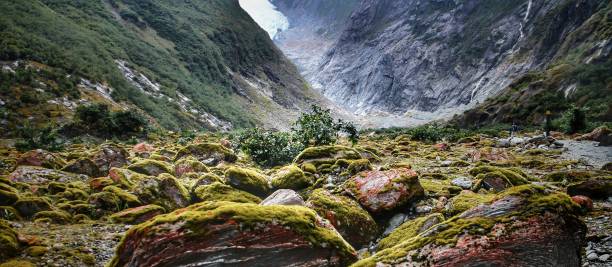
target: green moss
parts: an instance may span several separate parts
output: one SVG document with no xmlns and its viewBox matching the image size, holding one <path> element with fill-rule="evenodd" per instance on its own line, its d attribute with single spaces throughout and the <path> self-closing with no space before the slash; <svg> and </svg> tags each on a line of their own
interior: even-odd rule
<svg viewBox="0 0 612 267">
<path fill-rule="evenodd" d="M 251 193 L 260 197 L 265 197 L 269 193 L 270 189 L 267 177 L 255 171 L 250 169 L 234 167 L 231 167 L 226 170 L 225 175 L 225 179 L 226 183 L 238 189 Z"/>
<path fill-rule="evenodd" d="M 61 210 L 52 210 L 50 211 L 42 211 L 37 213 L 33 216 L 33 220 L 38 221 L 42 219 L 46 221 L 48 220 L 49 221 L 53 223 L 60 224 L 68 224 L 72 222 L 72 218 L 71 214 Z"/>
<path fill-rule="evenodd" d="M 450 178 L 449 176 L 441 173 L 425 173 L 420 175 L 421 178 L 429 179 L 442 180 L 449 180 Z"/>
<path fill-rule="evenodd" d="M 496 195 L 490 194 L 482 194 L 471 192 L 473 191 L 465 190 L 460 192 L 460 194 L 449 199 L 449 201 L 446 207 L 445 214 L 451 216 L 462 213 L 463 212 L 479 205 L 487 203 L 494 199 Z"/>
<path fill-rule="evenodd" d="M 125 210 L 114 214 L 109 216 L 109 220 L 114 223 L 118 223 L 135 224 L 141 223 L 157 215 L 165 213 L 165 209 L 163 207 L 156 205 L 148 205 Z"/>
<path fill-rule="evenodd" d="M 141 201 L 139 200 L 137 196 L 126 191 L 116 186 L 108 186 L 103 189 L 103 192 L 110 192 L 116 195 L 121 201 L 123 205 L 121 206 L 136 207 L 142 205 Z"/>
<path fill-rule="evenodd" d="M 0 260 L 4 260 L 16 256 L 20 248 L 18 239 L 17 234 L 7 221 L 0 220 Z"/>
<path fill-rule="evenodd" d="M 21 217 L 15 208 L 8 206 L 0 206 L 0 219 L 14 221 L 21 220 Z"/>
<path fill-rule="evenodd" d="M 93 205 L 98 209 L 115 212 L 123 209 L 122 201 L 117 195 L 111 192 L 105 191 L 107 192 L 103 192 L 95 193 L 90 196 L 88 200 L 89 204 Z"/>
<path fill-rule="evenodd" d="M 3 190 L 0 190 L 0 205 L 11 205 L 18 201 L 19 197 L 16 192 Z M 8 187 L 8 185 L 5 186 Z"/>
<path fill-rule="evenodd" d="M 52 207 L 50 203 L 47 199 L 38 197 L 22 197 L 13 205 L 22 217 L 29 218 L 38 212 L 43 211 L 52 210 Z"/>
<path fill-rule="evenodd" d="M 322 227 L 317 215 L 313 210 L 299 206 L 263 206 L 252 204 L 225 202 L 203 202 L 169 214 L 158 216 L 154 219 L 134 227 L 129 230 L 117 248 L 117 254 L 122 252 L 132 236 L 140 236 L 149 234 L 165 228 L 170 224 L 180 223 L 182 229 L 186 229 L 186 239 L 191 235 L 200 238 L 209 234 L 204 226 L 212 224 L 219 224 L 221 220 L 226 222 L 230 221 L 240 224 L 241 231 L 251 230 L 256 232 L 261 231 L 261 227 L 267 225 L 280 225 L 292 231 L 316 248 L 332 248 L 339 254 L 343 265 L 349 265 L 355 258 L 355 250 L 332 229 Z M 119 257 L 115 256 L 108 266 L 117 266 L 121 265 Z"/>
<path fill-rule="evenodd" d="M 257 204 L 261 202 L 260 198 L 247 192 L 239 190 L 219 182 L 215 182 L 209 185 L 198 186 L 193 193 L 195 201 L 199 202 L 202 201 L 222 201 L 242 203 L 252 203 Z"/>
<path fill-rule="evenodd" d="M 112 178 L 106 177 L 102 177 L 98 178 L 90 179 L 89 184 L 92 190 L 94 190 L 98 191 L 102 189 L 107 186 L 112 185 L 116 182 L 111 179 Z"/>
<path fill-rule="evenodd" d="M 175 174 L 179 177 L 183 174 L 191 172 L 202 173 L 207 173 L 210 171 L 208 167 L 206 165 L 192 157 L 187 157 L 179 160 L 175 162 Z"/>
<path fill-rule="evenodd" d="M 164 173 L 172 174 L 174 169 L 171 164 L 166 162 L 149 159 L 144 159 L 136 162 L 127 167 L 128 169 L 142 174 L 154 176 Z"/>
<path fill-rule="evenodd" d="M 2 263 L 0 263 L 0 267 L 35 267 L 36 265 L 26 260 L 21 260 L 15 259 Z"/>
<path fill-rule="evenodd" d="M 218 161 L 234 162 L 237 160 L 237 156 L 229 149 L 219 144 L 211 143 L 203 143 L 199 144 L 192 144 L 185 147 L 179 150 L 176 155 L 175 162 L 185 157 L 192 156 L 199 160 L 208 160 L 212 158 Z"/>
<path fill-rule="evenodd" d="M 469 172 L 471 175 L 476 176 L 483 174 L 484 175 L 492 175 L 501 177 L 506 180 L 510 183 L 510 185 L 516 186 L 525 184 L 529 183 L 529 177 L 525 173 L 518 169 L 514 168 L 510 169 L 506 168 L 502 168 L 490 166 L 479 166 L 481 167 L 472 168 Z M 481 176 L 480 180 L 481 179 L 485 176 Z"/>
<path fill-rule="evenodd" d="M 66 183 L 55 182 L 51 182 L 47 184 L 47 189 L 50 194 L 57 194 L 65 191 L 67 188 L 68 187 Z"/>
<path fill-rule="evenodd" d="M 322 189 L 318 189 L 312 192 L 307 202 L 307 206 L 313 209 L 322 217 L 328 219 L 345 239 L 354 246 L 358 247 L 368 245 L 370 241 L 375 239 L 379 230 L 377 225 L 371 215 L 367 212 L 355 201 L 348 197 L 332 194 L 326 190 Z"/>
<path fill-rule="evenodd" d="M 349 163 L 348 168 L 347 166 L 346 170 L 349 176 L 351 176 L 363 171 L 372 170 L 372 167 L 369 160 L 365 159 L 360 159 L 358 160 L 350 160 Z"/>
<path fill-rule="evenodd" d="M 313 174 L 317 172 L 317 169 L 315 165 L 311 163 L 305 163 L 301 164 L 301 169 L 305 172 L 313 173 Z"/>
<path fill-rule="evenodd" d="M 407 221 L 394 230 L 386 237 L 381 240 L 378 244 L 378 249 L 380 250 L 389 248 L 394 246 L 405 240 L 407 240 L 414 237 L 430 228 L 432 226 L 441 222 L 445 220 L 443 215 L 438 213 L 434 213 L 426 216 L 417 218 L 413 220 Z"/>
<path fill-rule="evenodd" d="M 312 182 L 297 165 L 290 165 L 282 168 L 273 175 L 271 181 L 271 185 L 276 189 L 285 189 L 300 190 L 310 186 Z"/>
<path fill-rule="evenodd" d="M 466 162 L 468 161 L 460 160 L 456 160 L 458 161 L 453 161 L 450 166 L 453 167 L 465 167 L 470 166 L 470 163 Z"/>
<path fill-rule="evenodd" d="M 63 192 L 59 194 L 58 193 L 58 197 L 67 199 L 72 200 L 87 200 L 89 196 L 86 192 L 80 189 L 76 188 L 68 188 Z"/>
<path fill-rule="evenodd" d="M 421 185 L 429 196 L 436 197 L 444 196 L 447 197 L 458 194 L 462 189 L 459 187 L 450 184 L 449 180 L 436 180 L 421 178 L 419 181 Z"/>
<path fill-rule="evenodd" d="M 30 256 L 34 257 L 38 257 L 42 256 L 48 252 L 48 248 L 44 246 L 30 246 L 32 247 L 28 247 L 25 252 Z"/>
<path fill-rule="evenodd" d="M 140 200 L 143 204 L 155 204 L 163 207 L 168 211 L 174 210 L 189 205 L 190 201 L 189 193 L 187 190 L 176 178 L 169 174 L 164 173 L 156 177 L 152 177 L 148 179 L 140 181 L 134 189 L 134 194 L 137 195 Z"/>
<path fill-rule="evenodd" d="M 579 170 L 572 170 L 570 171 L 563 171 L 550 173 L 542 177 L 542 181 L 555 182 L 564 182 L 569 183 L 585 181 L 597 175 L 597 174 L 591 171 Z"/>
<path fill-rule="evenodd" d="M 307 148 L 303 151 L 295 158 L 294 163 L 302 164 L 303 163 L 311 163 L 317 167 L 320 171 L 320 165 L 325 164 L 334 165 L 338 159 L 353 160 L 362 159 L 360 153 L 356 150 L 352 148 L 341 146 L 320 146 L 318 147 L 313 147 Z"/>
</svg>

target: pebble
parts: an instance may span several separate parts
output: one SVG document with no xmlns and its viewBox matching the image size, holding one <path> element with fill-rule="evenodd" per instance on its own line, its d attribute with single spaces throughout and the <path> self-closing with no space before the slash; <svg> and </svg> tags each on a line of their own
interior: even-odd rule
<svg viewBox="0 0 612 267">
<path fill-rule="evenodd" d="M 596 253 L 592 252 L 591 253 L 587 255 L 587 260 L 591 261 L 596 260 L 598 259 L 598 255 Z"/>
<path fill-rule="evenodd" d="M 432 211 L 433 208 L 430 206 L 420 206 L 416 207 L 416 212 L 420 214 L 428 213 Z"/>
<path fill-rule="evenodd" d="M 469 178 L 465 177 L 459 177 L 457 178 L 452 180 L 451 183 L 453 185 L 461 187 L 463 189 L 469 189 L 472 187 L 473 183 Z"/>
<path fill-rule="evenodd" d="M 606 254 L 599 256 L 599 258 L 598 259 L 603 262 L 609 261 L 607 260 L 610 258 L 610 254 Z"/>
</svg>

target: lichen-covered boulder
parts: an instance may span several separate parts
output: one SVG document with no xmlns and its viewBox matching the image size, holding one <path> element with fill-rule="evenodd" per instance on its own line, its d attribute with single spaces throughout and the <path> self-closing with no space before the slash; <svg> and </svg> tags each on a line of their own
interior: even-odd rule
<svg viewBox="0 0 612 267">
<path fill-rule="evenodd" d="M 452 185 L 449 180 L 425 179 L 421 177 L 419 180 L 419 182 L 425 191 L 427 196 L 434 197 L 450 197 L 459 193 L 462 189 L 459 187 Z"/>
<path fill-rule="evenodd" d="M 418 174 L 414 171 L 410 169 L 401 168 L 384 171 L 369 171 L 363 172 L 349 179 L 345 185 L 345 190 L 359 201 L 359 203 L 369 211 L 375 213 L 380 213 L 389 212 L 403 207 L 416 199 L 424 196 L 424 188 L 419 184 Z"/>
<path fill-rule="evenodd" d="M 111 186 L 104 187 L 102 191 L 105 192 L 109 192 L 113 194 L 118 198 L 119 198 L 122 204 L 122 206 L 132 207 L 136 207 L 142 205 L 141 201 L 139 200 L 137 196 L 127 191 L 116 186 Z"/>
<path fill-rule="evenodd" d="M 501 168 L 490 166 L 482 166 L 471 169 L 469 173 L 474 176 L 476 181 L 473 190 L 476 191 L 482 188 L 499 192 L 504 190 L 513 186 L 523 185 L 528 183 L 528 176 L 518 169 L 515 168 L 511 169 Z"/>
<path fill-rule="evenodd" d="M 194 190 L 192 194 L 195 202 L 208 201 L 222 201 L 242 203 L 252 203 L 256 204 L 262 201 L 260 198 L 247 192 L 237 189 L 225 184 L 218 182 L 211 183 L 213 184 L 199 186 Z"/>
<path fill-rule="evenodd" d="M 215 166 L 219 163 L 223 161 L 231 163 L 235 162 L 237 160 L 237 156 L 229 149 L 219 144 L 209 143 L 203 143 L 201 144 L 192 144 L 187 146 L 183 148 L 178 151 L 175 157 L 175 161 L 179 160 L 186 157 L 191 156 L 195 158 L 201 162 L 209 166 Z"/>
<path fill-rule="evenodd" d="M 332 146 L 323 146 L 307 148 L 298 155 L 294 160 L 295 163 L 301 166 L 303 170 L 313 173 L 312 169 L 322 172 L 332 172 L 332 166 L 339 160 L 355 160 L 362 159 L 362 157 L 358 150 L 349 147 L 334 145 Z"/>
<path fill-rule="evenodd" d="M 293 205 L 306 206 L 306 204 L 301 196 L 296 192 L 290 189 L 280 189 L 277 190 L 261 202 L 260 205 Z"/>
<path fill-rule="evenodd" d="M 311 185 L 312 182 L 297 165 L 290 165 L 282 168 L 273 175 L 271 179 L 271 185 L 276 189 L 285 189 L 300 190 L 305 188 Z"/>
<path fill-rule="evenodd" d="M 126 168 L 132 171 L 151 176 L 157 176 L 163 173 L 172 174 L 174 169 L 172 165 L 166 162 L 156 160 L 148 159 L 144 159 L 136 162 Z"/>
<path fill-rule="evenodd" d="M 457 195 L 449 199 L 445 206 L 445 210 L 444 213 L 449 216 L 455 215 L 490 201 L 494 198 L 495 194 L 487 194 L 475 193 L 472 191 L 467 190 L 463 190 Z"/>
<path fill-rule="evenodd" d="M 156 177 L 152 177 L 148 179 L 141 180 L 134 188 L 134 193 L 143 204 L 156 204 L 163 207 L 168 211 L 171 211 L 180 208 L 185 207 L 190 204 L 190 197 L 188 192 L 184 187 L 176 178 L 169 174 L 164 173 Z"/>
<path fill-rule="evenodd" d="M 161 206 L 150 204 L 152 205 L 148 205 L 127 209 L 109 216 L 109 220 L 114 223 L 139 224 L 149 220 L 158 215 L 165 213 L 165 209 Z"/>
<path fill-rule="evenodd" d="M 3 220 L 0 220 L 0 262 L 16 256 L 19 253 L 20 247 L 18 239 L 17 234 L 7 221 Z"/>
<path fill-rule="evenodd" d="M 30 218 L 38 212 L 52 210 L 52 206 L 48 200 L 44 198 L 36 197 L 23 197 L 13 204 L 13 207 L 18 211 L 21 216 L 26 218 Z"/>
<path fill-rule="evenodd" d="M 32 185 L 43 185 L 54 181 L 57 182 L 67 183 L 77 181 L 87 181 L 88 177 L 85 175 L 75 174 L 56 170 L 33 166 L 20 166 L 9 175 L 9 181 L 15 182 L 26 183 Z"/>
<path fill-rule="evenodd" d="M 434 213 L 426 216 L 420 217 L 412 220 L 406 221 L 384 238 L 379 241 L 378 246 L 378 250 L 380 250 L 392 247 L 404 240 L 409 239 L 427 230 L 433 226 L 445 220 L 443 215 L 438 213 Z"/>
<path fill-rule="evenodd" d="M 327 219 L 350 244 L 357 248 L 366 246 L 378 236 L 379 228 L 370 214 L 361 208 L 360 204 L 348 197 L 333 194 L 326 190 L 322 189 L 316 189 L 310 196 L 307 201 L 307 206 L 313 209 L 322 217 Z"/>
<path fill-rule="evenodd" d="M 191 190 L 192 191 L 196 190 L 199 186 L 203 186 L 212 184 L 216 182 L 223 183 L 224 179 L 214 174 L 210 173 L 207 173 L 202 175 L 198 176 L 197 180 L 193 183 Z"/>
<path fill-rule="evenodd" d="M 478 206 L 438 224 L 411 238 L 398 240 L 399 242 L 392 246 L 378 251 L 370 257 L 357 262 L 354 266 L 386 266 L 390 265 L 403 266 L 581 266 L 580 254 L 586 231 L 585 225 L 579 218 L 579 208 L 566 194 L 549 192 L 542 187 L 523 185 L 505 191 L 489 203 Z"/>
<path fill-rule="evenodd" d="M 208 173 L 209 171 L 208 167 L 203 163 L 194 159 L 195 158 L 184 158 L 175 162 L 174 167 L 174 172 L 175 176 L 180 178 L 183 175 L 187 173 Z"/>
<path fill-rule="evenodd" d="M 21 155 L 17 160 L 17 165 L 36 166 L 52 169 L 59 169 L 63 167 L 66 163 L 62 158 L 54 154 L 44 150 L 40 149 L 29 151 Z"/>
<path fill-rule="evenodd" d="M 129 162 L 128 161 L 129 153 L 123 148 L 113 144 L 105 144 L 95 151 L 91 157 L 91 159 L 98 168 L 99 171 L 102 177 L 103 176 L 107 175 L 112 168 L 118 168 L 126 166 Z"/>
<path fill-rule="evenodd" d="M 254 170 L 243 168 L 231 167 L 226 170 L 225 175 L 225 182 L 233 187 L 250 193 L 255 195 L 259 197 L 266 197 L 270 192 L 270 187 L 269 182 L 267 177 Z"/>
<path fill-rule="evenodd" d="M 253 266 L 346 266 L 355 261 L 356 257 L 354 249 L 340 237 L 334 229 L 317 216 L 315 212 L 307 208 L 298 206 L 263 206 L 252 204 L 221 202 L 203 202 L 156 218 L 134 227 L 129 230 L 117 248 L 116 254 L 108 266 L 216 266 L 222 262 L 234 265 Z"/>
<path fill-rule="evenodd" d="M 608 177 L 598 177 L 593 179 L 574 184 L 567 187 L 567 193 L 572 196 L 578 195 L 582 195 L 587 196 L 594 199 L 604 199 L 608 198 L 612 196 L 612 178 Z"/>
<path fill-rule="evenodd" d="M 106 175 L 105 173 L 101 172 L 96 164 L 91 159 L 87 158 L 78 159 L 73 161 L 69 163 L 63 168 L 62 167 L 62 171 L 79 174 L 83 174 L 92 177 L 100 177 Z"/>
<path fill-rule="evenodd" d="M 112 168 L 109 172 L 108 177 L 116 184 L 124 188 L 130 188 L 139 182 L 143 180 L 147 180 L 153 178 L 150 176 L 126 169 L 120 168 Z"/>
</svg>

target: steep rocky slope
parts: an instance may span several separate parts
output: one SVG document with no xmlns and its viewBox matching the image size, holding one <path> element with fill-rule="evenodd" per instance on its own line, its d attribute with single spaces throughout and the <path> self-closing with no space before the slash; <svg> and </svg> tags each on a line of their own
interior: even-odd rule
<svg viewBox="0 0 612 267">
<path fill-rule="evenodd" d="M 587 36 L 577 37 L 577 29 L 587 27 L 585 23 L 595 14 L 605 8 L 606 1 L 595 0 L 563 1 L 535 0 L 507 1 L 430 1 L 364 0 L 357 2 L 338 39 L 330 38 L 316 49 L 312 47 L 301 47 L 309 51 L 300 54 L 323 55 L 323 60 L 317 64 L 303 61 L 293 47 L 287 48 L 287 43 L 303 41 L 299 38 L 279 41 L 279 47 L 295 61 L 312 84 L 333 101 L 358 114 L 373 114 L 381 112 L 385 114 L 407 115 L 412 111 L 436 112 L 424 119 L 439 118 L 476 105 L 506 87 L 516 79 L 531 71 L 545 69 L 575 48 L 589 49 L 601 44 L 606 38 L 589 38 L 590 32 L 583 32 Z M 313 10 L 306 5 L 314 6 L 323 1 L 304 1 L 301 5 L 290 1 L 277 0 L 277 4 L 290 20 L 304 21 L 306 16 L 316 30 L 317 21 L 329 24 L 333 32 L 337 27 L 309 11 Z M 309 26 L 298 23 L 298 28 Z"/>
<path fill-rule="evenodd" d="M 195 2 L 111 0 L 105 1 L 58 1 L 52 0 L 18 1 L 9 0 L 0 2 L 0 60 L 3 66 L 3 75 L 19 77 L 19 70 L 36 69 L 34 76 L 43 68 L 59 77 L 70 77 L 69 86 L 62 84 L 49 96 L 51 88 L 57 87 L 58 80 L 35 77 L 24 82 L 20 77 L 6 79 L 2 85 L 1 95 L 3 114 L 3 127 L 16 128 L 13 123 L 33 116 L 21 112 L 25 110 L 44 110 L 49 101 L 66 103 L 61 109 L 67 112 L 60 117 L 68 117 L 73 106 L 79 104 L 84 94 L 92 90 L 101 92 L 97 98 L 105 98 L 123 107 L 138 107 L 158 123 L 169 129 L 209 128 L 214 129 L 260 125 L 271 127 L 284 127 L 293 115 L 306 106 L 305 102 L 317 102 L 318 96 L 309 90 L 295 68 L 272 43 L 268 37 L 240 7 L 237 0 L 225 1 L 216 0 Z M 20 100 L 20 96 L 25 94 L 41 100 L 31 104 Z M 48 119 L 55 120 L 54 116 L 45 116 L 41 121 Z"/>
</svg>

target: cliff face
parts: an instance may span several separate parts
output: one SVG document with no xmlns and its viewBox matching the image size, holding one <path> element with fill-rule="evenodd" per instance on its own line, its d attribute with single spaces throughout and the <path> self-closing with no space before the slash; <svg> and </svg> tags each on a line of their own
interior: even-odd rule
<svg viewBox="0 0 612 267">
<path fill-rule="evenodd" d="M 412 110 L 432 112 L 439 115 L 448 111 L 453 113 L 474 106 L 506 87 L 515 79 L 530 71 L 544 69 L 558 58 L 564 41 L 597 11 L 601 9 L 604 1 L 594 0 L 563 1 L 549 0 L 524 0 L 514 1 L 492 0 L 455 1 L 383 0 L 362 0 L 356 5 L 341 32 L 316 66 L 295 61 L 312 84 L 331 100 L 358 114 L 386 113 L 400 115 Z M 284 10 L 291 22 L 292 14 Z M 300 7 L 301 13 L 308 9 Z M 280 45 L 280 49 L 286 50 L 285 46 Z M 288 54 L 291 59 L 293 52 Z"/>
<path fill-rule="evenodd" d="M 120 0 L 90 1 L 58 1 L 50 0 L 18 1 L 10 0 L 0 2 L 0 58 L 7 66 L 20 61 L 31 61 L 52 67 L 59 73 L 66 73 L 101 86 L 106 86 L 113 101 L 124 107 L 132 106 L 140 109 L 161 125 L 173 130 L 201 128 L 221 129 L 259 125 L 282 128 L 312 102 L 318 103 L 320 96 L 310 91 L 294 66 L 274 45 L 267 35 L 239 5 L 237 0 L 181 1 L 154 0 L 150 1 Z M 72 89 L 70 101 L 75 103 L 84 98 L 80 86 Z M 0 95 L 7 104 L 10 114 L 18 113 L 20 109 L 10 106 L 16 99 Z M 46 94 L 32 88 L 33 94 Z M 18 84 L 9 85 L 11 90 L 18 88 Z"/>
</svg>

